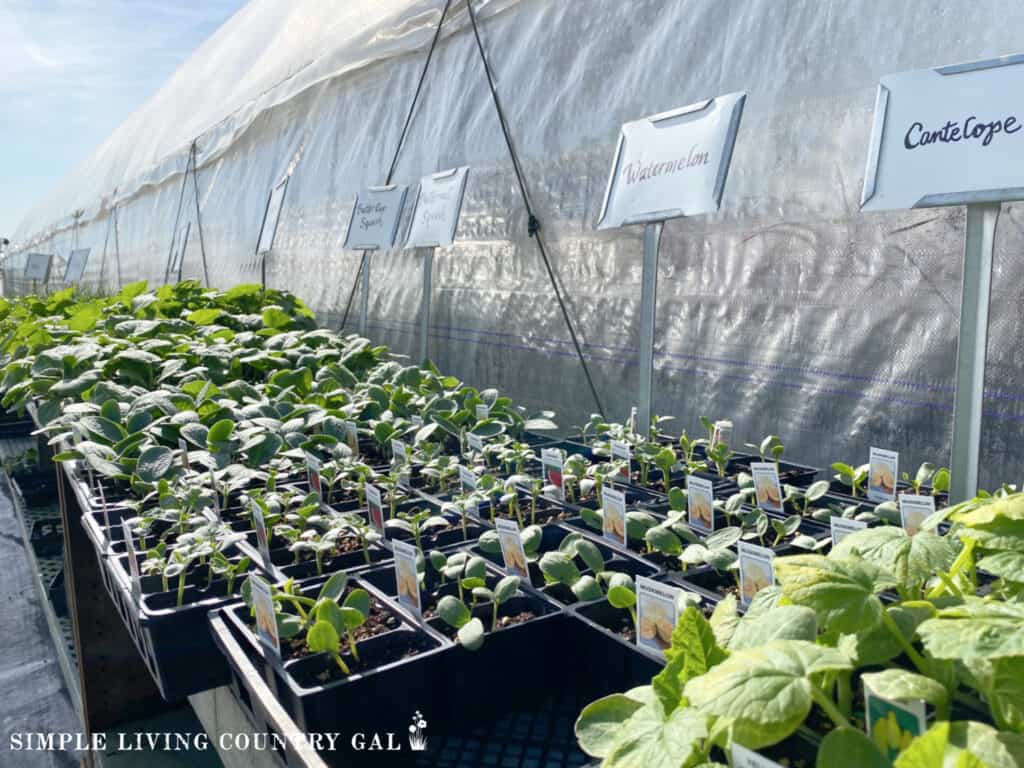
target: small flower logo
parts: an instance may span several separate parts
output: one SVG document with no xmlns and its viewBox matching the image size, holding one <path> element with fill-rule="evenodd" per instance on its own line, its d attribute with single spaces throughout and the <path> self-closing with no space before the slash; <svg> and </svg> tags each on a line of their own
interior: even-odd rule
<svg viewBox="0 0 1024 768">
<path fill-rule="evenodd" d="M 425 733 L 428 724 L 421 712 L 416 711 L 411 719 L 412 721 L 408 728 L 409 732 L 409 740 L 410 748 L 414 751 L 425 751 L 427 746 L 428 739 Z"/>
</svg>

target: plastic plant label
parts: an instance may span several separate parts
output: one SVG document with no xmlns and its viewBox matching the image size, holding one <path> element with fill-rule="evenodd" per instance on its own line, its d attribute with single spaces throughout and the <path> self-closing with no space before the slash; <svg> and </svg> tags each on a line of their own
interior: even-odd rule
<svg viewBox="0 0 1024 768">
<path fill-rule="evenodd" d="M 741 540 L 737 545 L 738 549 L 738 563 L 740 578 L 740 600 L 743 605 L 749 605 L 755 595 L 763 588 L 773 586 L 775 582 L 773 563 L 775 554 L 771 549 L 750 544 Z"/>
<path fill-rule="evenodd" d="M 480 453 L 484 452 L 484 443 L 483 438 L 479 435 L 471 433 L 467 433 L 467 444 L 470 451 L 474 451 Z"/>
<path fill-rule="evenodd" d="M 713 532 L 715 527 L 714 522 L 713 485 L 711 480 L 690 475 L 687 479 L 687 501 L 688 523 L 692 528 L 707 533 Z"/>
<path fill-rule="evenodd" d="M 478 481 L 477 477 L 473 471 L 464 465 L 458 465 L 458 475 L 462 492 L 464 494 L 477 490 L 478 485 Z"/>
<path fill-rule="evenodd" d="M 141 580 L 134 535 L 129 524 L 123 522 L 122 527 L 126 547 L 129 572 L 133 597 L 138 601 L 141 597 Z"/>
<path fill-rule="evenodd" d="M 551 495 L 559 500 L 564 500 L 565 496 L 564 488 L 563 469 L 563 458 L 561 452 L 555 449 L 542 449 L 541 458 L 544 481 L 547 485 L 555 487 Z"/>
<path fill-rule="evenodd" d="M 262 509 L 259 504 L 250 501 L 250 508 L 256 534 L 259 550 L 265 566 L 269 569 L 273 568 L 270 555 L 268 533 L 265 520 Z"/>
<path fill-rule="evenodd" d="M 733 768 L 783 768 L 780 764 L 741 745 L 733 743 L 731 748 L 732 762 Z"/>
<path fill-rule="evenodd" d="M 924 520 L 935 512 L 935 500 L 933 496 L 927 495 L 900 494 L 898 498 L 901 521 L 902 526 L 907 533 L 912 536 L 918 533 Z"/>
<path fill-rule="evenodd" d="M 637 600 L 637 626 L 636 639 L 637 645 L 663 656 L 665 649 L 671 646 L 672 633 L 676 625 L 678 616 L 678 599 L 682 590 L 658 582 L 644 576 L 637 576 L 635 580 Z"/>
<path fill-rule="evenodd" d="M 454 240 L 464 195 L 469 168 L 464 166 L 421 177 L 405 248 L 430 247 L 442 247 L 451 245 Z"/>
<path fill-rule="evenodd" d="M 72 250 L 69 255 L 63 278 L 63 283 L 77 283 L 81 281 L 84 275 L 85 270 L 90 252 L 90 248 Z"/>
<path fill-rule="evenodd" d="M 477 404 L 475 407 L 475 414 L 477 421 L 485 420 L 489 418 L 489 414 L 490 408 L 485 404 Z"/>
<path fill-rule="evenodd" d="M 924 700 L 909 700 L 893 701 L 877 695 L 869 686 L 865 685 L 865 719 L 867 734 L 889 760 L 894 760 L 909 744 L 912 739 L 924 733 L 926 729 L 926 710 Z"/>
<path fill-rule="evenodd" d="M 384 534 L 384 517 L 382 500 L 380 490 L 375 486 L 368 484 L 365 487 L 365 492 L 368 509 L 369 522 L 374 529 L 383 536 Z"/>
<path fill-rule="evenodd" d="M 178 448 L 181 453 L 180 459 L 181 461 L 181 465 L 184 471 L 188 472 L 190 468 L 188 444 L 184 438 L 178 438 Z"/>
<path fill-rule="evenodd" d="M 756 493 L 757 506 L 764 511 L 781 513 L 783 509 L 783 497 L 776 464 L 772 462 L 753 462 L 750 466 Z"/>
<path fill-rule="evenodd" d="M 103 516 L 105 529 L 109 538 L 110 531 L 109 510 L 102 483 L 97 481 L 96 488 L 100 498 L 100 503 Z M 122 528 L 128 528 L 124 524 Z"/>
<path fill-rule="evenodd" d="M 391 443 L 393 462 L 393 467 L 399 468 L 405 466 L 408 462 L 408 455 L 406 443 L 402 440 L 392 438 Z"/>
<path fill-rule="evenodd" d="M 626 504 L 624 492 L 606 487 L 602 490 L 603 512 L 603 520 L 602 529 L 604 538 L 624 547 L 627 543 L 626 530 Z"/>
<path fill-rule="evenodd" d="M 526 555 L 522 543 L 520 531 L 517 524 L 514 520 L 502 519 L 495 519 L 495 527 L 499 540 L 506 572 L 510 575 L 517 575 L 529 584 L 529 572 Z"/>
<path fill-rule="evenodd" d="M 871 447 L 869 455 L 869 470 L 867 492 L 869 500 L 877 502 L 891 501 L 895 499 L 898 473 L 898 452 Z"/>
<path fill-rule="evenodd" d="M 385 250 L 393 247 L 407 191 L 407 186 L 391 185 L 392 186 L 369 188 L 361 191 L 356 198 L 343 248 L 350 250 Z"/>
<path fill-rule="evenodd" d="M 413 414 L 410 418 L 411 423 L 418 428 L 422 427 L 424 423 L 422 416 L 418 414 Z"/>
<path fill-rule="evenodd" d="M 862 520 L 858 520 L 836 516 L 830 517 L 830 528 L 832 544 L 833 547 L 837 546 L 847 535 L 863 529 L 867 527 L 867 522 Z"/>
<path fill-rule="evenodd" d="M 27 280 L 42 282 L 47 282 L 48 280 L 52 258 L 52 254 L 31 253 L 27 255 L 23 276 Z"/>
<path fill-rule="evenodd" d="M 714 423 L 710 447 L 712 450 L 719 444 L 729 445 L 732 438 L 733 424 L 732 420 L 719 420 Z"/>
<path fill-rule="evenodd" d="M 421 617 L 421 606 L 417 560 L 418 551 L 415 546 L 406 542 L 395 540 L 392 544 L 397 590 L 398 602 L 414 613 L 417 617 Z"/>
<path fill-rule="evenodd" d="M 628 123 L 623 125 L 597 225 L 599 230 L 718 211 L 746 95 L 742 93 L 730 93 Z"/>
<path fill-rule="evenodd" d="M 209 476 L 214 499 L 214 506 L 219 514 L 221 507 L 220 497 L 215 473 L 212 467 L 209 470 Z"/>
<path fill-rule="evenodd" d="M 323 493 L 322 478 L 320 473 L 321 467 L 321 461 L 311 454 L 307 453 L 305 455 L 307 475 L 310 491 L 316 493 L 323 503 L 324 500 Z"/>
<path fill-rule="evenodd" d="M 638 431 L 638 410 L 636 406 L 632 406 L 630 411 L 629 422 L 629 430 L 631 435 L 636 435 Z"/>
<path fill-rule="evenodd" d="M 343 421 L 344 441 L 351 451 L 354 458 L 359 456 L 358 432 L 357 424 L 353 421 Z"/>
<path fill-rule="evenodd" d="M 257 634 L 261 643 L 276 656 L 280 658 L 280 644 L 273 598 L 269 584 L 257 575 L 249 574 L 252 603 L 256 616 Z"/>
<path fill-rule="evenodd" d="M 619 475 L 624 481 L 628 481 L 630 477 L 631 464 L 632 458 L 632 450 L 629 442 L 612 440 L 610 444 L 611 457 L 614 459 L 625 460 L 625 466 L 620 470 Z"/>
</svg>

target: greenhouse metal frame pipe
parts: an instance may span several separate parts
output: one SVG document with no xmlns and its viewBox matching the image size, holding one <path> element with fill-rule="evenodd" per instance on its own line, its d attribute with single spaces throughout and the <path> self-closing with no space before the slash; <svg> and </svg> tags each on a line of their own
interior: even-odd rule
<svg viewBox="0 0 1024 768">
<path fill-rule="evenodd" d="M 657 278 L 660 242 L 664 224 L 660 221 L 645 224 L 644 237 L 641 291 L 639 358 L 639 374 L 637 399 L 638 407 L 638 422 L 640 434 L 645 435 L 649 433 L 652 416 L 653 362 L 656 322 L 657 290 Z"/>
<path fill-rule="evenodd" d="M 974 497 L 977 492 L 983 408 L 989 308 L 995 233 L 1002 203 L 968 203 L 967 210 L 959 332 L 956 366 L 950 478 L 950 502 L 955 504 Z"/>
</svg>

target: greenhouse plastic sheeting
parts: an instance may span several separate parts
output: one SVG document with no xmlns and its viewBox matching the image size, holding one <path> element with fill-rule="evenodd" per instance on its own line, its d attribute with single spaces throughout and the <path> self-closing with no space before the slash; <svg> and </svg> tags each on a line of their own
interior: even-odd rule
<svg viewBox="0 0 1024 768">
<path fill-rule="evenodd" d="M 720 214 L 668 222 L 661 244 L 653 409 L 693 432 L 700 414 L 734 420 L 739 441 L 780 433 L 792 458 L 815 464 L 866 461 L 870 444 L 900 450 L 903 469 L 927 459 L 945 463 L 949 448 L 965 215 L 962 207 L 861 215 L 858 205 L 878 79 L 886 73 L 1016 52 L 1024 9 L 1016 0 L 987 0 L 957 5 L 940 0 L 546 0 L 478 1 L 481 30 L 543 233 L 608 414 L 621 420 L 635 402 L 642 233 L 639 227 L 597 234 L 594 229 L 620 123 L 738 89 L 748 94 Z M 119 254 L 121 280 L 162 280 L 192 139 L 197 141 L 202 234 L 213 285 L 259 280 L 255 246 L 269 189 L 292 169 L 267 283 L 299 293 L 330 324 L 338 325 L 360 257 L 341 248 L 356 192 L 384 181 L 443 1 L 254 0 L 213 37 L 23 225 L 17 249 L 56 251 L 58 274 L 71 246 L 93 247 L 85 282 L 113 288 Z M 421 175 L 464 164 L 472 167 L 456 243 L 435 258 L 431 357 L 474 384 L 499 386 L 526 404 L 555 408 L 565 429 L 583 422 L 594 406 L 528 224 L 463 3 L 454 2 L 393 180 L 413 186 Z M 1006 205 L 998 227 L 981 483 L 1021 479 L 1006 450 L 1022 440 L 1021 329 L 1022 206 Z M 414 353 L 420 292 L 420 252 L 393 251 L 372 256 L 369 334 L 401 352 Z M 195 223 L 184 264 L 184 277 L 203 278 Z M 196 214 L 189 184 L 180 224 Z M 108 226 L 115 201 L 118 226 Z"/>
</svg>

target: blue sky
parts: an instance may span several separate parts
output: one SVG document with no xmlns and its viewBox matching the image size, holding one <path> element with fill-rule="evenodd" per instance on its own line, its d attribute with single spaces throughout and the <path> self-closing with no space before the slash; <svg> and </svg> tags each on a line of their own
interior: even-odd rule
<svg viewBox="0 0 1024 768">
<path fill-rule="evenodd" d="M 25 212 L 41 199 L 159 87 L 187 57 L 242 5 L 246 0 L 0 0 L 0 236 L 10 236 Z"/>
</svg>

